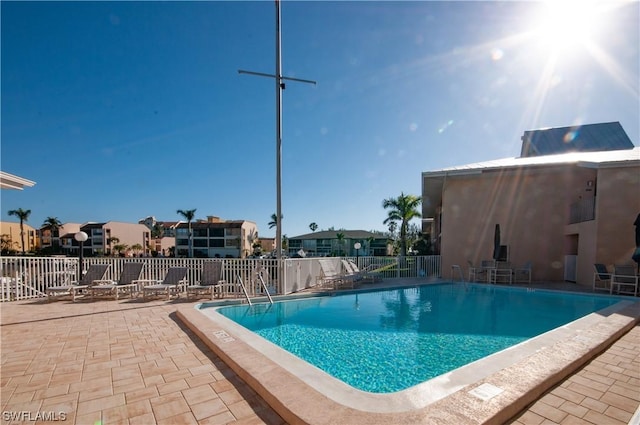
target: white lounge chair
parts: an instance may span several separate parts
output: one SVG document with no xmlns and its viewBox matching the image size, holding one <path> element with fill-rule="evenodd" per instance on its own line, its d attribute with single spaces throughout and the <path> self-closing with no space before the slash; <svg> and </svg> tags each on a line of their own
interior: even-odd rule
<svg viewBox="0 0 640 425">
<path fill-rule="evenodd" d="M 155 295 L 166 294 L 168 301 L 173 293 L 178 296 L 180 293 L 184 291 L 187 284 L 187 276 L 188 268 L 184 267 L 171 267 L 167 272 L 164 279 L 162 281 L 152 280 L 140 280 L 133 282 L 139 285 L 144 298 L 146 299 L 147 295 Z"/>
<path fill-rule="evenodd" d="M 337 289 L 344 279 L 344 274 L 339 271 L 335 260 L 327 259 L 318 259 L 321 269 L 321 274 L 318 278 L 318 284 L 321 286 L 331 286 L 335 289 Z"/>
<path fill-rule="evenodd" d="M 488 269 L 489 275 L 489 283 L 496 284 L 501 282 L 504 283 L 512 284 L 512 270 L 509 262 L 497 261 L 494 268 Z"/>
<path fill-rule="evenodd" d="M 223 263 L 220 261 L 210 261 L 203 264 L 200 280 L 197 284 L 193 285 L 187 286 L 186 290 L 188 299 L 192 295 L 196 296 L 202 294 L 208 295 L 213 300 L 216 293 L 216 288 L 219 297 L 223 295 L 223 285 L 227 282 L 222 279 L 222 269 Z"/>
<path fill-rule="evenodd" d="M 112 297 L 119 300 L 119 294 L 127 294 L 131 297 L 133 297 L 133 293 L 137 291 L 138 285 L 135 281 L 139 280 L 141 276 L 144 267 L 144 263 L 140 262 L 135 263 L 130 262 L 124 264 L 120 275 L 118 281 L 110 280 L 97 280 L 93 282 L 94 284 L 88 288 L 88 292 L 91 298 L 104 297 Z"/>
<path fill-rule="evenodd" d="M 57 286 L 47 288 L 46 293 L 49 301 L 67 296 L 74 302 L 79 295 L 84 295 L 89 287 L 94 284 L 94 281 L 102 280 L 110 266 L 109 264 L 95 264 L 90 266 L 86 273 L 82 276 L 80 281 L 70 283 L 69 285 Z"/>
<path fill-rule="evenodd" d="M 371 282 L 369 283 L 377 282 L 382 280 L 381 274 L 375 271 L 380 266 L 372 264 L 361 269 L 358 266 L 355 262 L 350 259 L 346 261 L 349 266 L 351 271 L 354 276 L 357 276 L 357 280 L 364 282 Z"/>
<path fill-rule="evenodd" d="M 635 266 L 631 265 L 619 265 L 614 267 L 614 272 L 611 281 L 611 292 L 614 292 L 618 294 L 624 294 L 636 296 L 638 295 L 638 277 Z"/>
<path fill-rule="evenodd" d="M 595 271 L 593 277 L 593 290 L 596 291 L 601 290 L 606 291 L 611 293 L 612 291 L 611 283 L 612 275 L 607 269 L 605 265 L 600 263 L 594 264 Z"/>
</svg>

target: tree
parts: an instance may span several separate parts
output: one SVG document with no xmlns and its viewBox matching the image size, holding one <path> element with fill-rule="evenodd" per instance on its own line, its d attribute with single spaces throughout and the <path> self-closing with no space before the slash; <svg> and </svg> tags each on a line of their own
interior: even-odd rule
<svg viewBox="0 0 640 425">
<path fill-rule="evenodd" d="M 343 248 L 345 237 L 344 233 L 339 232 L 339 233 L 336 234 L 336 237 L 338 241 L 339 249 L 339 257 L 340 255 L 341 257 Z"/>
<path fill-rule="evenodd" d="M 177 213 L 187 220 L 188 226 L 188 257 L 193 257 L 192 248 L 192 234 L 191 223 L 195 216 L 196 208 L 191 210 L 177 210 Z"/>
<path fill-rule="evenodd" d="M 164 229 L 162 225 L 158 223 L 155 223 L 152 228 L 151 231 L 151 237 L 155 239 L 158 239 L 163 237 L 164 233 Z"/>
<path fill-rule="evenodd" d="M 59 221 L 57 217 L 47 217 L 43 223 L 43 227 L 49 227 L 51 234 L 51 244 L 55 253 L 59 245 L 59 239 L 56 239 L 54 245 L 54 237 L 59 237 L 59 230 L 62 226 L 62 222 Z"/>
<path fill-rule="evenodd" d="M 13 249 L 12 250 L 13 244 L 12 240 L 10 236 L 11 235 L 3 234 L 1 235 L 0 236 L 0 253 L 3 255 L 7 255 L 12 253 Z"/>
<path fill-rule="evenodd" d="M 9 210 L 7 215 L 19 217 L 20 225 L 20 232 L 22 247 L 22 255 L 25 255 L 24 228 L 24 222 L 28 221 L 28 218 L 31 213 L 31 210 L 23 210 L 21 207 L 16 210 Z"/>
<path fill-rule="evenodd" d="M 275 213 L 271 215 L 271 220 L 268 224 L 268 225 L 270 229 L 276 227 L 277 225 L 277 216 Z M 280 217 L 281 221 L 283 218 L 282 214 Z"/>
<path fill-rule="evenodd" d="M 383 200 L 382 207 L 388 210 L 388 216 L 383 223 L 388 224 L 392 222 L 400 222 L 400 233 L 401 255 L 406 257 L 407 251 L 407 230 L 410 219 L 422 217 L 418 209 L 421 203 L 421 198 L 417 196 L 408 194 L 406 196 L 402 191 L 400 196 L 396 198 L 390 198 Z"/>
<path fill-rule="evenodd" d="M 141 244 L 137 243 L 133 245 L 132 244 L 131 248 L 134 252 L 134 254 L 138 254 L 143 250 L 143 246 Z"/>
<path fill-rule="evenodd" d="M 315 232 L 317 230 L 318 226 L 315 222 L 313 222 L 309 224 L 309 227 L 312 232 Z"/>
<path fill-rule="evenodd" d="M 107 244 L 109 247 L 109 254 L 111 254 L 114 250 L 115 252 L 115 247 L 112 248 L 112 246 L 117 244 L 121 241 L 120 240 L 118 237 L 114 236 L 107 239 Z"/>
<path fill-rule="evenodd" d="M 122 255 L 122 253 L 128 249 L 128 246 L 125 244 L 117 244 L 113 246 L 113 250 L 120 255 Z"/>
</svg>

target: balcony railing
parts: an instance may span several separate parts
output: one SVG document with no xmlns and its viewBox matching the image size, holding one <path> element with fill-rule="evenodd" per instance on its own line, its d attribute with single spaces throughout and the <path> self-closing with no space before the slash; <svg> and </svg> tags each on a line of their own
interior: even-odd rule
<svg viewBox="0 0 640 425">
<path fill-rule="evenodd" d="M 587 198 L 579 201 L 570 205 L 570 209 L 569 224 L 582 223 L 580 222 L 590 221 L 595 219 L 595 198 Z"/>
<path fill-rule="evenodd" d="M 242 279 L 246 286 L 249 296 L 266 295 L 256 273 L 261 274 L 270 293 L 280 295 L 292 293 L 315 286 L 321 274 L 321 269 L 317 258 L 291 259 L 283 259 L 281 269 L 282 279 L 278 281 L 279 268 L 277 259 L 211 259 L 189 258 L 127 258 L 92 257 L 83 259 L 85 271 L 91 264 L 111 264 L 105 279 L 117 280 L 125 262 L 141 262 L 145 264 L 141 278 L 148 279 L 161 280 L 169 267 L 187 267 L 189 285 L 197 284 L 201 277 L 202 264 L 206 261 L 223 261 L 222 278 L 229 282 L 235 283 Z M 62 286 L 77 280 L 78 272 L 78 259 L 74 257 L 17 257 L 0 257 L 0 301 L 7 301 L 45 297 L 47 288 L 55 286 Z M 367 267 L 376 269 L 382 278 L 395 278 L 440 277 L 440 256 L 408 257 L 361 257 L 348 257 L 357 262 L 361 269 Z M 342 258 L 334 256 L 333 260 L 339 263 Z"/>
</svg>

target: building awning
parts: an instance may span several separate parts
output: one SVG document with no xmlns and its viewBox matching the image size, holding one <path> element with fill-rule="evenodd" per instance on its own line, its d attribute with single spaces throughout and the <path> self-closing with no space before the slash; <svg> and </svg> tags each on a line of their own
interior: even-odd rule
<svg viewBox="0 0 640 425">
<path fill-rule="evenodd" d="M 0 189 L 7 189 L 22 190 L 26 187 L 30 187 L 35 186 L 36 182 L 17 176 L 1 171 L 0 172 Z"/>
</svg>

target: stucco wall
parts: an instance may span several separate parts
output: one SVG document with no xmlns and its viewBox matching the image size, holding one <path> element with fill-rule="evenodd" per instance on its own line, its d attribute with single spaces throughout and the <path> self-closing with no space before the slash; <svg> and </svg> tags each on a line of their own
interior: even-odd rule
<svg viewBox="0 0 640 425">
<path fill-rule="evenodd" d="M 570 205 L 585 195 L 585 189 L 588 180 L 595 180 L 597 170 L 563 165 L 514 170 L 501 170 L 466 176 L 448 176 L 443 187 L 442 238 L 442 263 L 445 276 L 452 264 L 460 264 L 467 270 L 467 259 L 476 264 L 485 259 L 491 259 L 493 251 L 493 239 L 495 224 L 501 224 L 501 244 L 509 246 L 510 261 L 515 267 L 531 260 L 533 267 L 532 280 L 564 281 L 564 255 L 576 249 L 580 242 L 568 240 L 564 231 L 568 221 Z"/>
<path fill-rule="evenodd" d="M 596 260 L 609 266 L 616 264 L 633 264 L 631 257 L 635 247 L 635 228 L 633 224 L 640 211 L 640 167 L 630 167 L 626 168 L 611 168 L 599 170 L 598 177 L 596 211 L 598 224 L 597 231 L 597 239 Z"/>
</svg>

